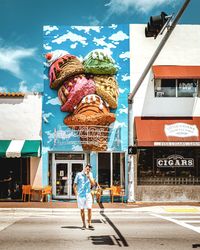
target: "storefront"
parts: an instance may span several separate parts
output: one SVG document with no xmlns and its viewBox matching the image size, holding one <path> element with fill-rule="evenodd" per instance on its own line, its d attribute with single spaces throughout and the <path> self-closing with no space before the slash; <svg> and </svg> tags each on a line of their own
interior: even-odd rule
<svg viewBox="0 0 200 250">
<path fill-rule="evenodd" d="M 21 200 L 22 196 L 22 185 L 28 184 L 35 185 L 41 185 L 40 173 L 41 141 L 39 134 L 41 130 L 41 95 L 37 94 L 9 93 L 0 93 L 0 102 L 1 106 L 0 113 L 0 120 L 1 126 L 0 139 L 0 200 Z"/>
<path fill-rule="evenodd" d="M 109 188 L 114 185 L 119 186 L 124 190 L 127 196 L 128 177 L 127 167 L 128 155 L 127 157 L 128 140 L 128 101 L 127 97 L 129 92 L 129 69 L 129 25 L 123 25 L 121 26 L 114 25 L 107 27 L 94 26 L 96 27 L 56 26 L 56 30 L 48 26 L 44 26 L 44 45 L 46 57 L 46 64 L 49 66 L 45 68 L 46 78 L 44 82 L 43 117 L 42 139 L 43 139 L 42 161 L 43 167 L 43 185 L 51 184 L 53 192 L 53 199 L 75 199 L 72 186 L 76 173 L 82 170 L 86 163 L 92 164 L 92 172 L 95 179 L 103 189 Z M 110 198 L 109 192 L 104 192 L 102 199 L 109 200 Z M 94 62 L 95 67 L 91 66 Z M 104 41 L 102 45 L 102 36 Z"/>
</svg>

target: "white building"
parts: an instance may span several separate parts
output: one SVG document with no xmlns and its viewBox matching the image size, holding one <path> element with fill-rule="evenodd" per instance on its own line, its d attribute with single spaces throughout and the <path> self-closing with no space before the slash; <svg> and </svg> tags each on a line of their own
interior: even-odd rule
<svg viewBox="0 0 200 250">
<path fill-rule="evenodd" d="M 134 179 L 135 187 L 134 191 L 135 195 L 135 200 L 155 200 L 159 201 L 168 200 L 172 201 L 199 200 L 200 196 L 200 107 L 200 100 L 199 96 L 200 88 L 200 48 L 199 44 L 200 36 L 200 25 L 177 25 L 171 36 L 162 50 L 133 99 L 134 137 L 137 153 L 135 157 Z M 131 25 L 131 89 L 133 89 L 162 38 L 162 36 L 158 36 L 157 39 L 151 38 L 146 38 L 144 33 L 145 25 Z"/>
</svg>

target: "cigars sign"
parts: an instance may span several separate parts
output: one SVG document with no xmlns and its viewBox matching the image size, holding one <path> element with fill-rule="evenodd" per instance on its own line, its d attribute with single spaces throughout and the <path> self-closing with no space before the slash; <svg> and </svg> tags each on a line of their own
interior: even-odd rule
<svg viewBox="0 0 200 250">
<path fill-rule="evenodd" d="M 156 159 L 157 167 L 161 168 L 166 167 L 194 167 L 194 159 L 192 158 L 184 158 L 184 157 L 180 155 L 174 155 L 176 154 L 172 155 L 171 155 L 166 158 L 160 158 Z"/>
<path fill-rule="evenodd" d="M 46 75 L 44 87 L 43 116 L 43 140 L 45 145 L 50 141 L 52 150 L 79 151 L 90 151 L 125 150 L 128 145 L 128 131 L 127 96 L 130 91 L 129 74 L 129 25 L 113 25 L 109 26 L 44 26 L 44 39 L 45 71 Z"/>
</svg>

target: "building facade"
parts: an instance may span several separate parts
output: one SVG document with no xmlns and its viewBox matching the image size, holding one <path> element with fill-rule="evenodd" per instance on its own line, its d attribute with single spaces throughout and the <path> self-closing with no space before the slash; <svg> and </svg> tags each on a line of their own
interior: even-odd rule
<svg viewBox="0 0 200 250">
<path fill-rule="evenodd" d="M 133 105 L 134 141 L 137 153 L 133 156 L 135 164 L 134 169 L 134 187 L 136 200 L 151 201 L 190 201 L 199 200 L 200 196 L 200 164 L 199 166 L 200 138 L 199 134 L 200 128 L 200 106 L 199 95 L 200 73 L 200 48 L 198 41 L 200 38 L 200 29 L 199 25 L 177 25 L 173 33 L 159 55 L 135 96 Z M 157 39 L 144 37 L 144 25 L 132 25 L 130 36 L 133 38 L 131 50 L 135 57 L 131 60 L 131 85 L 134 89 L 134 84 L 139 78 L 158 45 L 161 39 L 160 35 Z"/>
<path fill-rule="evenodd" d="M 0 93 L 0 167 L 0 199 L 14 199 L 12 200 L 21 199 L 21 195 L 22 185 L 29 184 L 36 186 L 42 186 L 42 175 L 41 152 L 41 129 L 42 107 L 42 98 L 41 94 L 27 93 L 25 94 L 21 93 Z"/>
</svg>

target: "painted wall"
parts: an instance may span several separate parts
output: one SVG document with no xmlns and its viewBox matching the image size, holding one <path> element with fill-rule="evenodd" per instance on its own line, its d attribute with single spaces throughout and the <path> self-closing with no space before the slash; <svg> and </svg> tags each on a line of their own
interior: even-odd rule
<svg viewBox="0 0 200 250">
<path fill-rule="evenodd" d="M 190 98 L 154 98 L 154 85 L 152 72 L 150 71 L 135 96 L 133 110 L 134 116 L 200 116 L 200 101 L 198 97 Z M 155 62 L 154 65 L 200 65 L 200 48 L 199 44 L 200 38 L 200 25 L 177 25 Z M 132 40 L 130 46 L 131 82 L 131 91 L 137 82 L 154 52 L 161 40 L 162 36 L 158 36 L 156 39 L 152 38 L 146 38 L 144 33 L 145 25 L 130 25 L 130 36 Z"/>
<path fill-rule="evenodd" d="M 41 139 L 41 130 L 42 108 L 42 96 L 39 94 L 26 94 L 25 97 L 11 97 L 13 98 L 4 97 L 0 98 L 0 140 L 23 139 L 32 140 L 37 140 Z"/>
<path fill-rule="evenodd" d="M 118 150 L 126 150 L 128 141 L 128 107 L 127 97 L 129 93 L 129 25 L 113 25 L 108 27 L 98 26 L 57 26 L 53 28 L 50 26 L 44 26 L 44 54 L 58 50 L 64 50 L 77 57 L 82 61 L 85 56 L 90 52 L 96 49 L 102 49 L 112 56 L 118 69 L 116 77 L 119 87 L 118 105 L 116 109 L 110 109 L 110 112 L 115 114 L 116 118 L 116 121 L 110 125 L 109 134 L 108 151 Z M 58 98 L 57 90 L 51 89 L 49 85 L 48 73 L 50 69 L 46 67 L 45 70 L 44 91 L 43 114 L 44 119 L 43 126 L 43 146 L 50 149 L 48 150 L 65 151 L 82 151 L 79 136 L 76 136 L 73 130 L 66 126 L 63 122 L 64 119 L 69 113 L 61 111 L 61 104 Z"/>
</svg>

